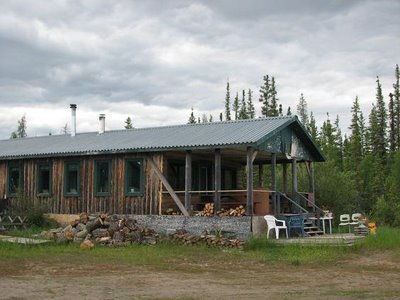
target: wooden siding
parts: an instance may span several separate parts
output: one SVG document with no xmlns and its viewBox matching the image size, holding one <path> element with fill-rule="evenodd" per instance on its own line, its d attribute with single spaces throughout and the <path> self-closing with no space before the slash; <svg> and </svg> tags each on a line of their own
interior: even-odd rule
<svg viewBox="0 0 400 300">
<path fill-rule="evenodd" d="M 42 205 L 48 213 L 76 214 L 82 212 L 89 212 L 91 213 L 102 212 L 122 214 L 157 214 L 159 209 L 159 194 L 161 182 L 144 159 L 144 186 L 143 195 L 139 196 L 125 196 L 125 160 L 129 158 L 144 158 L 145 156 L 141 153 L 137 154 L 90 156 L 64 158 L 40 159 L 29 159 L 21 160 L 23 167 L 23 186 L 24 194 L 38 204 Z M 111 160 L 111 196 L 96 196 L 94 189 L 94 172 L 95 160 L 107 159 Z M 64 163 L 67 161 L 79 161 L 80 165 L 80 192 L 79 196 L 64 196 Z M 37 174 L 38 170 L 37 165 L 48 162 L 52 164 L 52 193 L 50 197 L 37 196 Z M 7 162 L 0 162 L 0 198 L 4 196 L 7 192 Z M 160 153 L 150 155 L 158 166 L 162 165 L 163 157 Z M 12 203 L 18 200 L 14 197 L 9 197 Z"/>
</svg>

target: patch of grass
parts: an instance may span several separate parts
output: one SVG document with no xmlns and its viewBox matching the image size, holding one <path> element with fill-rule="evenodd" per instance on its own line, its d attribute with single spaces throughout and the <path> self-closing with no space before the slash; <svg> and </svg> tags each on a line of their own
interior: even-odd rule
<svg viewBox="0 0 400 300">
<path fill-rule="evenodd" d="M 370 235 L 365 238 L 357 243 L 357 247 L 360 248 L 374 250 L 381 250 L 400 249 L 400 228 L 384 227 L 379 227 L 377 231 L 376 235 Z"/>
<path fill-rule="evenodd" d="M 350 251 L 348 247 L 345 246 L 341 247 L 335 247 L 323 245 L 315 245 L 315 246 L 296 244 L 278 244 L 273 242 L 265 237 L 256 238 L 252 237 L 246 242 L 245 251 L 257 257 L 265 263 L 278 262 L 288 263 L 295 266 L 298 266 L 302 264 L 331 262 L 343 256 Z"/>
</svg>

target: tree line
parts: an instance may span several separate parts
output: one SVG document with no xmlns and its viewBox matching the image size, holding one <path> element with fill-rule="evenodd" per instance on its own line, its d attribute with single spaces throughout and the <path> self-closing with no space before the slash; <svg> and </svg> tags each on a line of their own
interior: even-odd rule
<svg viewBox="0 0 400 300">
<path fill-rule="evenodd" d="M 376 80 L 376 95 L 367 119 L 362 113 L 359 97 L 355 96 L 351 108 L 351 123 L 349 127 L 349 134 L 343 134 L 340 125 L 340 120 L 338 114 L 333 120 L 328 112 L 326 118 L 320 127 L 317 126 L 313 113 L 309 112 L 306 97 L 301 93 L 296 108 L 298 117 L 326 157 L 326 163 L 316 164 L 316 197 L 319 205 L 332 210 L 338 215 L 342 213 L 361 212 L 381 223 L 400 226 L 400 103 L 399 80 L 399 66 L 395 65 L 393 86 L 392 91 L 385 97 L 382 90 L 382 84 L 378 76 Z M 232 101 L 229 81 L 227 81 L 224 113 L 220 112 L 220 121 L 251 119 L 255 117 L 252 92 L 249 88 L 247 93 L 243 89 L 240 100 L 238 91 Z M 290 105 L 285 112 L 279 100 L 274 76 L 264 75 L 259 92 L 259 100 L 261 104 L 261 117 L 268 117 L 288 115 L 292 114 Z M 212 118 L 203 117 L 202 119 L 194 117 L 193 108 L 188 123 L 210 122 Z M 300 168 L 299 172 L 304 174 L 300 177 L 299 187 L 307 190 L 306 171 Z"/>
</svg>

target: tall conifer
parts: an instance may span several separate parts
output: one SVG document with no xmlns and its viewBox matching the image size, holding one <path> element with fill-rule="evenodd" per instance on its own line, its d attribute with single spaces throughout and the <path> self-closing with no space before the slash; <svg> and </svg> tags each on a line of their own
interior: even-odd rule
<svg viewBox="0 0 400 300">
<path fill-rule="evenodd" d="M 227 120 L 231 120 L 230 103 L 230 85 L 228 80 L 226 88 L 225 106 L 225 119 Z"/>
</svg>

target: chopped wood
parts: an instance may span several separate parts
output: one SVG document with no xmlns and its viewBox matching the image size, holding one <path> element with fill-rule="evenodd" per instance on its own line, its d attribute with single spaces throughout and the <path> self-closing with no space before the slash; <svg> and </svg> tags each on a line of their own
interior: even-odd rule
<svg viewBox="0 0 400 300">
<path fill-rule="evenodd" d="M 58 243 L 63 244 L 72 241 L 79 243 L 81 248 L 86 249 L 90 249 L 94 247 L 94 242 L 111 247 L 116 247 L 125 246 L 134 243 L 149 245 L 153 245 L 160 241 L 161 237 L 152 229 L 147 227 L 140 227 L 135 219 L 129 218 L 118 218 L 117 216 L 109 217 L 108 215 L 102 214 L 95 216 L 90 216 L 86 214 L 81 214 L 77 222 L 72 222 L 64 228 L 53 229 L 48 231 L 42 232 L 42 236 L 53 239 Z M 206 231 L 200 235 L 192 234 L 183 229 L 179 229 L 169 236 L 170 240 L 186 245 L 194 245 L 205 244 L 209 246 L 224 248 L 232 248 L 243 249 L 244 241 L 225 237 L 219 231 L 214 234 L 210 234 Z M 219 215 L 229 215 L 240 216 L 244 214 L 245 207 L 241 206 L 237 207 L 238 208 L 227 210 L 220 209 Z M 205 216 L 214 214 L 214 203 L 207 203 Z"/>
</svg>

